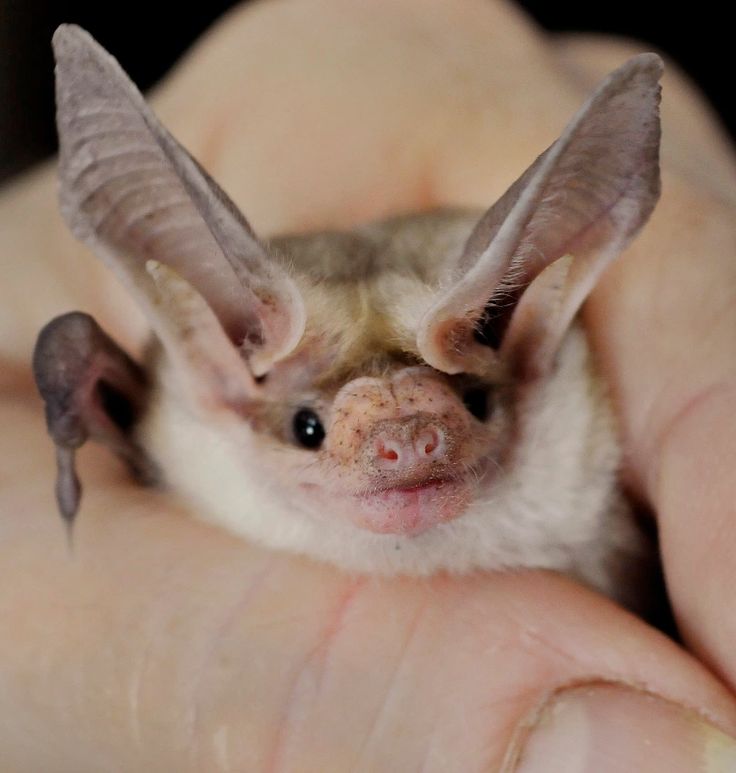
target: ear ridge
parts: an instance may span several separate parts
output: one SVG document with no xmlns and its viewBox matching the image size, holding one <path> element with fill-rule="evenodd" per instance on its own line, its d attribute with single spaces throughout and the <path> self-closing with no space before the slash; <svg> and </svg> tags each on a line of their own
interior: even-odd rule
<svg viewBox="0 0 736 773">
<path fill-rule="evenodd" d="M 570 320 L 608 262 L 621 252 L 648 218 L 659 196 L 658 150 L 660 133 L 658 117 L 660 57 L 644 53 L 628 61 L 604 81 L 567 126 L 560 138 L 537 160 L 477 224 L 456 267 L 460 277 L 440 294 L 422 321 L 418 335 L 419 350 L 428 363 L 449 373 L 461 372 L 483 360 L 489 368 L 498 357 L 494 352 L 472 338 L 484 313 L 498 309 L 502 337 L 514 307 L 532 280 L 548 265 L 567 253 L 574 254 L 576 283 L 568 289 L 566 320 Z M 453 340 L 454 350 L 446 344 Z"/>
<path fill-rule="evenodd" d="M 158 306 L 164 311 L 158 329 L 159 336 L 169 351 L 182 379 L 199 402 L 210 402 L 214 399 L 220 404 L 239 410 L 244 408 L 258 389 L 244 362 L 224 336 L 219 321 L 201 295 L 170 267 L 150 259 L 145 266 L 153 286 L 153 297 Z"/>
<path fill-rule="evenodd" d="M 155 259 L 172 267 L 205 297 L 231 339 L 249 354 L 257 351 L 263 367 L 291 352 L 303 333 L 305 318 L 303 302 L 294 282 L 266 251 L 255 236 L 249 224 L 218 185 L 160 123 L 116 61 L 84 31 L 74 25 L 63 25 L 56 31 L 53 42 L 57 65 L 57 118 L 60 139 L 61 209 L 73 232 L 104 258 L 138 294 L 147 286 L 140 279 L 146 259 Z M 144 302 L 150 316 L 152 304 Z"/>
</svg>

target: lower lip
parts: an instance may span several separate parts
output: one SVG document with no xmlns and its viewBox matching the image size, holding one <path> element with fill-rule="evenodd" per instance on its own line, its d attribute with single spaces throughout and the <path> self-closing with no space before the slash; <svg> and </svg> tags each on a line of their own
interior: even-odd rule
<svg viewBox="0 0 736 773">
<path fill-rule="evenodd" d="M 415 536 L 440 523 L 454 519 L 464 511 L 469 501 L 469 486 L 464 480 L 444 480 L 431 482 L 410 487 L 388 489 L 371 494 L 355 495 L 356 507 L 352 518 L 359 526 L 375 533 Z"/>
</svg>

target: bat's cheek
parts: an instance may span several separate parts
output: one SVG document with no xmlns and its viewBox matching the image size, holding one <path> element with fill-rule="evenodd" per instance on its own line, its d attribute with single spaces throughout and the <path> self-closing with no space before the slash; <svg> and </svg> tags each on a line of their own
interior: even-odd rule
<svg viewBox="0 0 736 773">
<path fill-rule="evenodd" d="M 462 515 L 472 498 L 469 481 L 464 480 L 436 481 L 408 488 L 396 488 L 368 494 L 361 494 L 351 497 L 347 514 L 358 527 L 376 533 L 415 536 L 441 523 L 449 521 Z"/>
</svg>

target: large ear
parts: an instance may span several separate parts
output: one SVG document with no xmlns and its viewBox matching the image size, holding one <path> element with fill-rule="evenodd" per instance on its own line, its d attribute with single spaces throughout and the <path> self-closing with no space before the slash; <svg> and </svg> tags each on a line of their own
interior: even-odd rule
<svg viewBox="0 0 736 773">
<path fill-rule="evenodd" d="M 241 350 L 255 376 L 261 375 L 293 349 L 303 334 L 305 315 L 303 303 L 294 282 L 259 242 L 246 220 L 216 183 L 160 123 L 121 68 L 85 31 L 73 25 L 62 25 L 52 38 L 56 60 L 57 119 L 60 143 L 61 210 L 75 235 L 86 243 L 115 270 L 135 296 L 170 353 L 183 362 L 192 350 L 183 351 L 181 330 L 191 329 L 182 316 L 192 304 L 177 307 L 178 322 L 172 326 L 170 306 L 161 304 L 161 283 L 189 284 L 189 294 L 204 300 L 219 324 L 208 325 L 213 352 L 224 352 L 222 337 Z M 150 260 L 168 267 L 155 282 L 145 266 Z M 233 360 L 213 365 L 221 371 L 233 368 Z M 199 349 L 201 355 L 211 347 L 205 345 Z M 169 300 L 178 294 L 166 291 Z"/>
<path fill-rule="evenodd" d="M 153 466 L 133 438 L 132 430 L 147 401 L 148 385 L 144 371 L 110 338 L 102 331 L 93 318 L 80 312 L 72 312 L 56 318 L 47 324 L 39 335 L 33 355 L 33 372 L 39 390 L 45 402 L 47 426 L 56 447 L 58 473 L 56 487 L 57 502 L 62 515 L 70 525 L 78 509 L 81 490 L 74 463 L 76 449 L 90 438 L 103 442 L 121 456 L 140 480 L 150 483 L 155 476 Z"/>
<path fill-rule="evenodd" d="M 603 82 L 554 143 L 479 221 L 445 287 L 422 319 L 418 333 L 419 352 L 429 364 L 444 372 L 490 372 L 499 356 L 517 371 L 530 376 L 546 372 L 552 365 L 557 350 L 575 314 L 608 263 L 619 254 L 647 220 L 659 196 L 658 162 L 660 131 L 658 111 L 662 62 L 655 54 L 643 54 L 632 58 Z"/>
</svg>

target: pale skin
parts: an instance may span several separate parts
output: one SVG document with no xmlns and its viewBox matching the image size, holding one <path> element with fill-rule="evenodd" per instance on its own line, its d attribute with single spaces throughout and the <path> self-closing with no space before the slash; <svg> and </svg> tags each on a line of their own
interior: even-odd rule
<svg viewBox="0 0 736 773">
<path fill-rule="evenodd" d="M 586 320 L 620 415 L 628 485 L 657 512 L 667 579 L 687 651 L 612 604 L 564 578 L 538 573 L 417 581 L 359 579 L 304 560 L 262 550 L 194 520 L 164 492 L 138 489 L 108 452 L 88 446 L 79 456 L 86 491 L 70 554 L 52 499 L 53 457 L 27 364 L 38 327 L 57 313 L 75 308 L 88 311 L 134 351 L 144 327 L 115 281 L 67 234 L 55 207 L 53 170 L 46 167 L 0 195 L 0 342 L 3 433 L 0 437 L 0 745 L 3 771 L 493 770 L 520 757 L 508 748 L 526 737 L 514 729 L 553 692 L 570 685 L 608 680 L 638 686 L 702 713 L 725 732 L 736 735 L 736 603 L 734 596 L 736 408 L 736 164 L 696 99 L 672 73 L 665 77 L 663 197 L 644 233 L 608 274 L 586 307 Z M 274 1 L 236 12 L 210 33 L 162 86 L 153 102 L 165 122 L 222 183 L 260 233 L 340 225 L 436 204 L 487 205 L 554 139 L 593 83 L 631 53 L 626 45 L 589 39 L 546 41 L 508 6 L 472 0 L 382 0 L 368 4 L 338 0 Z M 688 771 L 714 736 L 691 717 L 661 701 L 640 712 L 640 723 L 670 722 L 677 764 Z M 613 716 L 631 716 L 630 694 L 598 689 L 586 705 L 603 728 Z M 678 770 L 655 743 L 646 770 Z M 533 740 L 521 759 L 534 759 Z"/>
</svg>

